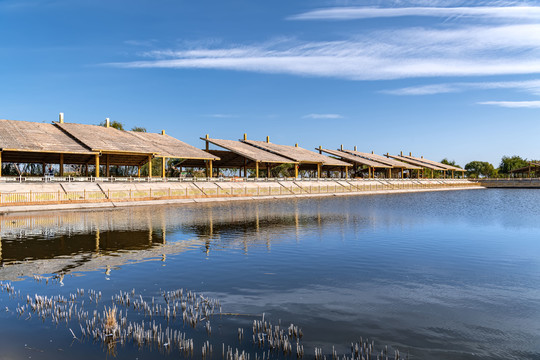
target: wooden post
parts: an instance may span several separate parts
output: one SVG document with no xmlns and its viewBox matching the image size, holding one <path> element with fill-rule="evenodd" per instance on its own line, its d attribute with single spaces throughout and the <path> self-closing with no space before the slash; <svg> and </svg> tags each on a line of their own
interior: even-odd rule
<svg viewBox="0 0 540 360">
<path fill-rule="evenodd" d="M 44 178 L 46 174 L 46 164 L 44 163 L 42 163 L 42 171 Z"/>
<path fill-rule="evenodd" d="M 372 167 L 370 166 L 368 166 L 368 178 L 371 178 L 372 174 Z"/>
<path fill-rule="evenodd" d="M 209 177 L 212 178 L 213 176 L 213 161 L 211 160 L 209 160 Z"/>
<path fill-rule="evenodd" d="M 98 178 L 100 177 L 99 164 L 99 154 L 96 154 L 95 157 L 95 177 Z"/>
<path fill-rule="evenodd" d="M 140 166 L 137 166 L 137 176 L 140 178 L 141 175 Z"/>
<path fill-rule="evenodd" d="M 0 178 L 2 175 L 2 155 L 1 157 L 2 153 L 0 150 Z"/>
<path fill-rule="evenodd" d="M 317 164 L 317 178 L 321 178 L 321 164 Z"/>
<path fill-rule="evenodd" d="M 258 180 L 259 176 L 259 163 L 260 162 L 256 161 L 255 166 L 255 176 Z"/>
<path fill-rule="evenodd" d="M 60 167 L 59 176 L 62 177 L 64 176 L 64 154 L 60 154 Z"/>
<path fill-rule="evenodd" d="M 162 157 L 162 178 L 165 178 L 166 176 L 166 158 L 164 157 Z"/>
<path fill-rule="evenodd" d="M 207 152 L 209 149 L 209 144 L 208 140 L 205 140 L 206 145 L 205 148 Z M 205 139 L 209 139 L 209 135 L 207 134 L 206 133 Z"/>
<path fill-rule="evenodd" d="M 110 165 L 109 154 L 106 154 L 106 177 L 109 177 L 110 175 Z"/>
<path fill-rule="evenodd" d="M 269 163 L 267 163 L 267 178 L 270 178 L 271 176 L 271 167 Z"/>
<path fill-rule="evenodd" d="M 85 175 L 87 178 L 89 173 L 88 170 L 88 163 L 86 163 L 85 166 Z"/>
<path fill-rule="evenodd" d="M 148 177 L 152 178 L 152 157 L 150 154 L 148 157 Z"/>
<path fill-rule="evenodd" d="M 299 165 L 297 164 L 294 165 L 295 171 L 295 178 L 298 178 L 298 171 Z"/>
<path fill-rule="evenodd" d="M 404 170 L 402 167 L 401 169 L 401 178 L 403 179 L 404 174 Z"/>
</svg>

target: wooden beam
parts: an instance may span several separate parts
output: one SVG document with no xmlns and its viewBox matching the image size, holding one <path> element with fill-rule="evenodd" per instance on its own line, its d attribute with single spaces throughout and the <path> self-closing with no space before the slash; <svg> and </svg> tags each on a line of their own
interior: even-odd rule
<svg viewBox="0 0 540 360">
<path fill-rule="evenodd" d="M 2 153 L 0 150 L 0 178 L 2 175 Z"/>
<path fill-rule="evenodd" d="M 255 177 L 258 178 L 259 178 L 259 164 L 258 160 L 255 164 Z"/>
<path fill-rule="evenodd" d="M 166 157 L 162 157 L 162 178 L 165 178 L 166 176 Z"/>
<path fill-rule="evenodd" d="M 106 177 L 110 177 L 110 163 L 109 154 L 106 154 Z"/>
<path fill-rule="evenodd" d="M 321 164 L 317 164 L 317 178 L 321 178 Z"/>
<path fill-rule="evenodd" d="M 211 160 L 209 160 L 208 163 L 209 172 L 208 177 L 211 178 L 213 177 L 213 161 Z"/>
<path fill-rule="evenodd" d="M 271 167 L 269 163 L 267 163 L 267 178 L 270 178 L 271 176 Z"/>
<path fill-rule="evenodd" d="M 99 154 L 96 154 L 95 157 L 95 177 L 98 178 L 100 177 L 99 164 Z"/>
<path fill-rule="evenodd" d="M 46 174 L 46 164 L 44 163 L 42 163 L 42 171 L 44 178 Z"/>
<path fill-rule="evenodd" d="M 140 178 L 141 175 L 140 166 L 137 166 L 137 176 Z"/>
<path fill-rule="evenodd" d="M 64 176 L 64 154 L 60 154 L 60 169 L 59 176 L 62 177 Z"/>
<path fill-rule="evenodd" d="M 152 178 L 152 156 L 148 156 L 148 177 Z"/>
<path fill-rule="evenodd" d="M 298 164 L 294 164 L 295 172 L 295 178 L 298 178 L 298 172 L 299 166 Z"/>
</svg>

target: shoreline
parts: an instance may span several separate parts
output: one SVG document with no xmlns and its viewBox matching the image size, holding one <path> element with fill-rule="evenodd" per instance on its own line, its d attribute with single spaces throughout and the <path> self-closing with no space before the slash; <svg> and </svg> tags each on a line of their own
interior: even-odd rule
<svg viewBox="0 0 540 360">
<path fill-rule="evenodd" d="M 479 185 L 477 186 L 463 186 L 424 188 L 396 189 L 367 190 L 363 191 L 328 193 L 304 194 L 264 195 L 252 196 L 208 197 L 181 199 L 143 200 L 123 201 L 114 201 L 74 203 L 23 205 L 5 206 L 0 207 L 0 216 L 23 212 L 43 212 L 57 210 L 82 210 L 122 208 L 136 206 L 175 205 L 205 203 L 218 203 L 234 201 L 278 200 L 282 199 L 305 198 L 333 197 L 348 196 L 382 195 L 444 191 L 474 190 L 485 189 L 487 188 Z"/>
</svg>

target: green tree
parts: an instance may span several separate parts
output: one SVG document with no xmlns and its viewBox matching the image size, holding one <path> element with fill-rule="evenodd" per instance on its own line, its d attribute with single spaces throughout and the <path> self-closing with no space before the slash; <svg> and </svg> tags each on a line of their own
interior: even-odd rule
<svg viewBox="0 0 540 360">
<path fill-rule="evenodd" d="M 505 156 L 502 157 L 501 162 L 499 166 L 499 172 L 502 174 L 508 175 L 513 170 L 525 167 L 527 167 L 529 164 L 527 160 L 522 158 L 519 156 L 515 155 L 511 157 Z"/>
<path fill-rule="evenodd" d="M 124 128 L 123 124 L 117 121 L 113 121 L 111 122 L 110 123 L 110 127 L 112 127 L 119 130 L 124 130 Z M 106 127 L 106 120 L 105 120 L 98 125 Z"/>
<path fill-rule="evenodd" d="M 455 161 L 453 160 L 449 160 L 446 158 L 444 158 L 444 159 L 440 161 L 442 162 L 440 163 L 445 164 L 447 165 L 456 167 L 461 168 L 461 166 L 457 165 Z"/>
<path fill-rule="evenodd" d="M 131 131 L 138 132 L 142 132 L 146 133 L 147 131 L 147 129 L 143 127 L 136 126 L 132 128 Z"/>
<path fill-rule="evenodd" d="M 497 175 L 497 171 L 492 164 L 488 162 L 476 161 L 472 161 L 465 165 L 465 170 L 467 170 L 468 176 L 477 178 L 478 177 L 493 177 Z"/>
</svg>

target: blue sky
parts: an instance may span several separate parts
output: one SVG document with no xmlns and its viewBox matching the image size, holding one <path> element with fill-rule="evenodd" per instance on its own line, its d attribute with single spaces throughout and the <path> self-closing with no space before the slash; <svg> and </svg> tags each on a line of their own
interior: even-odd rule
<svg viewBox="0 0 540 360">
<path fill-rule="evenodd" d="M 400 150 L 436 160 L 447 157 L 463 165 L 472 160 L 483 160 L 498 164 L 502 155 L 519 155 L 531 159 L 540 159 L 540 149 L 534 136 L 540 132 L 540 2 L 424 0 L 412 1 L 350 1 L 236 0 L 232 1 L 132 0 L 0 0 L 0 118 L 44 122 L 54 121 L 62 111 L 68 122 L 96 124 L 109 117 L 130 127 L 143 126 L 153 133 L 165 129 L 168 134 L 202 148 L 201 136 L 239 140 L 245 131 L 250 139 L 263 140 L 268 134 L 272 142 L 312 148 L 320 145 L 330 148 L 358 146 L 358 150 L 397 154 Z"/>
</svg>

